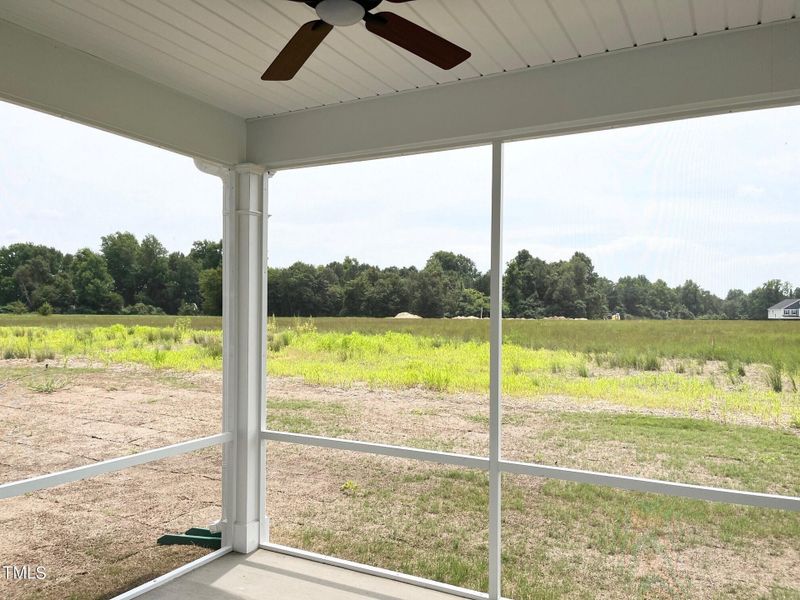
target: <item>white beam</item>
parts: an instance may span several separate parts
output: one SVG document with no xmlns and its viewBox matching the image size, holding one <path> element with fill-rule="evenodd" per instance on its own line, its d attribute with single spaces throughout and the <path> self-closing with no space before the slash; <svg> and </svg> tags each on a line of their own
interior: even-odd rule
<svg viewBox="0 0 800 600">
<path fill-rule="evenodd" d="M 800 21 L 697 37 L 575 60 L 542 67 L 382 97 L 250 121 L 248 125 L 248 159 L 275 169 L 349 160 L 580 131 L 760 107 L 800 103 Z"/>
<path fill-rule="evenodd" d="M 242 162 L 245 154 L 246 130 L 243 119 L 97 58 L 0 19 L 0 98 L 184 154 L 230 165 Z"/>
</svg>

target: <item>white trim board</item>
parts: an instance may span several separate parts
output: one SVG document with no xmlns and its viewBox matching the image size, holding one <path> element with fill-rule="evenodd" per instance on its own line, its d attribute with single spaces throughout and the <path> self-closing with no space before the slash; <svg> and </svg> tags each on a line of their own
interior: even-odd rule
<svg viewBox="0 0 800 600">
<path fill-rule="evenodd" d="M 107 62 L 0 19 L 0 99 L 62 117 L 183 154 L 225 164 L 236 164 L 244 161 L 246 132 L 244 119 Z"/>
<path fill-rule="evenodd" d="M 800 103 L 800 22 L 791 22 L 695 37 L 648 47 L 641 47 L 546 66 L 300 112 L 252 120 L 247 123 L 247 160 L 278 169 L 323 164 L 553 135 L 765 107 Z"/>
</svg>

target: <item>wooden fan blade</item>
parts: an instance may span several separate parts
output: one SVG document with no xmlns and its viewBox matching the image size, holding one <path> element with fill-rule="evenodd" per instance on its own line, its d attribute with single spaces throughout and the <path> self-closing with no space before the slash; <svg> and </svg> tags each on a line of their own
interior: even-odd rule
<svg viewBox="0 0 800 600">
<path fill-rule="evenodd" d="M 270 65 L 261 77 L 262 80 L 279 81 L 291 80 L 315 50 L 334 27 L 320 20 L 317 20 L 303 24 Z"/>
<path fill-rule="evenodd" d="M 393 43 L 446 70 L 451 69 L 469 58 L 471 53 L 428 30 L 398 15 L 388 12 L 381 12 L 374 14 L 367 13 L 365 20 L 367 29 L 373 33 Z"/>
</svg>

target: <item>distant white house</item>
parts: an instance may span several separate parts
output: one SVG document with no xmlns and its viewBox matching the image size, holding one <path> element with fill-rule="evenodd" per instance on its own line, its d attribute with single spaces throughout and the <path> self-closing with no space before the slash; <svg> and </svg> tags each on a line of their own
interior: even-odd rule
<svg viewBox="0 0 800 600">
<path fill-rule="evenodd" d="M 800 319 L 800 299 L 788 299 L 780 302 L 768 309 L 768 319 Z"/>
</svg>

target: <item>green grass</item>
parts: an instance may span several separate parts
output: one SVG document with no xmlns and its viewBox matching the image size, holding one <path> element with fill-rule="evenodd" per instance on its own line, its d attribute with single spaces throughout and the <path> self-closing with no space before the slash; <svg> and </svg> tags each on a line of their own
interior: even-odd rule
<svg viewBox="0 0 800 600">
<path fill-rule="evenodd" d="M 690 414 L 705 413 L 748 414 L 767 422 L 784 421 L 800 407 L 800 397 L 797 393 L 778 392 L 742 383 L 733 388 L 723 387 L 709 377 L 654 370 L 646 357 L 625 372 L 590 376 L 584 354 L 563 350 L 533 349 L 506 342 L 504 346 L 503 390 L 507 395 L 524 397 L 563 396 L 583 401 L 603 400 L 635 408 L 655 408 L 675 410 Z M 361 382 L 377 388 L 392 387 L 399 388 L 420 387 L 440 392 L 486 392 L 489 382 L 488 343 L 476 341 L 458 341 L 446 338 L 417 336 L 407 333 L 388 332 L 380 335 L 308 332 L 292 336 L 269 360 L 269 372 L 273 375 L 301 377 L 310 383 L 343 386 Z"/>
<path fill-rule="evenodd" d="M 704 550 L 712 561 L 717 547 L 747 564 L 756 548 L 774 555 L 793 555 L 800 535 L 800 514 L 614 490 L 602 487 L 508 475 L 503 478 L 503 539 L 504 595 L 518 599 L 593 597 L 683 597 L 700 594 L 686 569 L 675 567 L 661 573 L 657 565 L 669 565 L 680 555 Z M 316 503 L 295 503 L 296 507 L 272 522 L 275 541 L 473 589 L 486 590 L 486 512 L 488 508 L 488 485 L 485 473 L 367 459 L 356 463 L 329 455 L 314 458 L 314 470 L 323 467 L 341 478 L 336 490 L 315 492 Z M 721 579 L 717 571 L 699 572 L 695 568 L 693 575 L 704 579 L 711 574 L 714 588 L 726 590 L 728 597 L 749 598 L 756 596 L 754 587 Z"/>
<path fill-rule="evenodd" d="M 600 354 L 607 353 L 624 357 L 648 356 L 698 359 L 770 364 L 781 362 L 791 370 L 800 365 L 800 322 L 756 321 L 593 321 L 507 320 L 503 323 L 504 341 L 529 348 Z M 314 323 L 319 332 L 356 332 L 364 334 L 382 334 L 390 331 L 460 341 L 486 341 L 488 337 L 488 321 L 435 319 L 407 320 L 360 318 L 316 318 Z M 278 330 L 292 327 L 293 319 L 279 317 L 275 320 Z"/>
<path fill-rule="evenodd" d="M 547 415 L 551 420 L 546 430 L 536 433 L 536 443 L 542 448 L 550 448 L 559 455 L 558 464 L 575 468 L 619 472 L 622 468 L 623 474 L 636 475 L 655 474 L 656 478 L 669 480 L 793 496 L 800 495 L 800 439 L 795 432 L 760 427 L 724 424 L 707 420 L 628 414 L 563 412 Z M 621 449 L 636 460 L 621 467 L 616 462 Z"/>
<path fill-rule="evenodd" d="M 43 316 L 36 314 L 13 315 L 9 314 L 0 314 L 0 327 L 92 328 L 97 327 L 106 327 L 117 324 L 127 326 L 172 327 L 178 318 L 190 319 L 192 329 L 201 330 L 213 329 L 218 331 L 222 326 L 222 318 L 218 316 L 207 316 L 179 317 L 167 315 L 155 315 L 151 316 L 139 315 L 55 315 Z"/>
<path fill-rule="evenodd" d="M 514 342 L 511 334 L 504 343 L 504 394 L 524 397 L 561 396 L 589 402 L 601 400 L 636 408 L 660 408 L 692 413 L 749 414 L 765 422 L 784 422 L 798 413 L 800 401 L 796 385 L 783 385 L 783 373 L 789 382 L 796 382 L 794 371 L 788 369 L 792 355 L 800 346 L 800 337 L 790 338 L 794 345 L 772 370 L 766 372 L 771 387 L 752 385 L 738 379 L 743 359 L 728 359 L 733 367 L 730 386 L 704 375 L 705 359 L 682 358 L 673 370 L 665 368 L 674 357 L 667 354 L 662 339 L 655 339 L 652 348 L 638 352 L 631 345 L 616 352 L 585 352 L 528 345 Z M 270 375 L 301 377 L 309 383 L 344 386 L 362 382 L 374 387 L 404 388 L 420 387 L 439 392 L 485 392 L 488 388 L 488 343 L 477 339 L 438 335 L 430 336 L 395 331 L 373 334 L 316 331 L 310 323 L 294 321 L 288 330 L 274 324 L 269 336 L 271 355 L 268 364 Z M 185 321 L 173 320 L 170 327 L 117 324 L 105 327 L 0 327 L 0 356 L 48 361 L 82 357 L 104 364 L 133 363 L 180 371 L 222 368 L 222 337 L 220 331 L 187 329 Z M 748 332 L 775 324 L 735 322 L 733 326 L 742 328 L 743 335 L 736 347 L 740 353 L 750 352 Z M 547 322 L 546 329 L 563 326 L 568 333 L 574 324 L 611 327 L 620 323 Z M 434 329 L 440 326 L 474 328 L 470 321 L 432 321 Z M 654 324 L 638 321 L 623 324 L 631 335 L 638 326 L 646 333 Z M 657 323 L 666 332 L 686 329 L 683 322 Z M 510 325 L 523 325 L 534 331 L 541 323 L 511 321 Z M 791 330 L 783 332 L 787 340 Z M 688 372 L 683 361 L 690 362 Z M 340 327 L 346 328 L 349 318 Z"/>
<path fill-rule="evenodd" d="M 50 394 L 65 388 L 68 387 L 71 382 L 70 378 L 64 376 L 50 375 L 45 375 L 34 378 L 28 381 L 26 385 L 30 390 L 39 393 Z"/>
<path fill-rule="evenodd" d="M 783 391 L 783 371 L 781 365 L 777 364 L 768 368 L 765 374 L 766 382 L 773 391 L 778 393 Z"/>
<path fill-rule="evenodd" d="M 355 416 L 343 403 L 330 401 L 269 399 L 267 405 L 267 427 L 270 429 L 289 432 L 332 437 L 343 437 L 353 434 L 352 421 Z"/>
<path fill-rule="evenodd" d="M 156 327 L 132 324 L 128 325 L 118 324 L 102 327 L 27 327 L 20 326 L 0 327 L 0 355 L 6 359 L 23 358 L 34 358 L 38 361 L 57 360 L 74 357 L 86 358 L 107 364 L 116 363 L 130 363 L 143 364 L 156 368 L 166 368 L 184 371 L 221 368 L 222 354 L 221 331 L 189 331 L 179 323 L 169 327 Z"/>
<path fill-rule="evenodd" d="M 800 514 L 685 499 L 506 474 L 503 482 L 504 595 L 518 599 L 620 597 L 795 597 L 800 591 L 769 582 L 781 572 L 763 565 L 763 556 L 791 559 L 800 549 Z M 489 494 L 485 473 L 369 457 L 355 461 L 329 451 L 314 451 L 312 472 L 323 470 L 340 480 L 332 497 L 322 490 L 310 491 L 316 502 L 300 503 L 272 519 L 273 533 L 278 542 L 480 590 L 487 589 L 485 519 Z M 630 414 L 564 412 L 532 414 L 530 420 L 551 419 L 544 431 L 532 434 L 537 447 L 563 466 L 641 475 L 755 491 L 793 495 L 800 493 L 800 445 L 796 434 L 786 431 L 693 419 Z M 766 580 L 746 582 L 714 565 L 725 556 L 750 565 L 756 552 Z M 679 561 L 702 554 L 707 565 L 689 569 Z M 447 446 L 447 440 L 427 437 L 425 448 Z M 465 414 L 466 421 L 486 425 L 483 414 Z M 709 582 L 713 591 L 696 589 L 697 580 Z M 306 469 L 293 460 L 291 470 Z"/>
<path fill-rule="evenodd" d="M 760 321 L 595 321 L 505 320 L 504 325 L 505 341 L 528 348 L 558 350 L 596 354 L 608 353 L 624 357 L 666 357 L 768 364 L 782 363 L 789 371 L 795 371 L 800 365 L 800 322 Z M 315 318 L 314 324 L 319 332 L 382 334 L 390 331 L 457 341 L 486 341 L 488 337 L 488 320 L 406 319 L 348 318 Z M 177 318 L 172 316 L 54 315 L 43 317 L 36 315 L 0 315 L 0 327 L 94 328 L 120 324 L 127 326 L 171 327 Z M 221 317 L 191 317 L 191 329 L 216 330 L 221 329 Z M 273 319 L 277 330 L 285 330 L 296 324 L 297 320 L 292 318 Z"/>
</svg>

